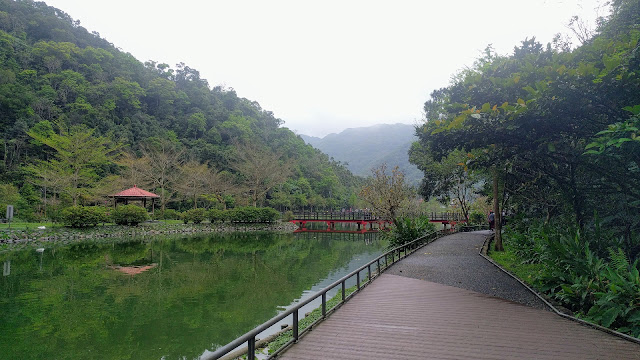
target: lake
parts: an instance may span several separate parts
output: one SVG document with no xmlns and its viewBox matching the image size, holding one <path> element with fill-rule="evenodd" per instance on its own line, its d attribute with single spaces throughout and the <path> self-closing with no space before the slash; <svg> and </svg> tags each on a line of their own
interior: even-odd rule
<svg viewBox="0 0 640 360">
<path fill-rule="evenodd" d="M 295 234 L 257 233 L 212 234 L 179 238 L 157 238 L 79 243 L 1 253 L 0 262 L 4 265 L 0 282 L 0 358 L 8 359 L 196 359 L 203 354 L 231 341 L 381 254 L 386 246 L 374 233 L 342 233 L 303 232 Z"/>
</svg>

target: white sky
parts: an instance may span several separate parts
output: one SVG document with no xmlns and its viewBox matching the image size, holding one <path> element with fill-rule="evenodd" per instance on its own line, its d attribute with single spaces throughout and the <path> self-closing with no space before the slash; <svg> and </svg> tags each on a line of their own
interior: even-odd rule
<svg viewBox="0 0 640 360">
<path fill-rule="evenodd" d="M 597 6 L 604 0 L 454 0 L 442 1 L 420 0 L 225 0 L 108 0 L 47 0 L 47 4 L 63 10 L 90 31 L 97 31 L 104 38 L 141 61 L 152 60 L 173 66 L 181 61 L 198 70 L 211 86 L 222 85 L 234 88 L 239 95 L 258 102 L 286 122 L 285 126 L 301 134 L 320 136 L 350 128 L 385 123 L 416 123 L 421 119 L 423 105 L 433 90 L 447 86 L 452 75 L 465 66 L 470 66 L 489 43 L 501 54 L 508 53 L 525 38 L 534 36 L 545 45 L 557 32 L 570 33 L 566 26 L 572 15 L 579 15 L 593 25 L 597 16 L 607 15 L 606 8 Z"/>
</svg>

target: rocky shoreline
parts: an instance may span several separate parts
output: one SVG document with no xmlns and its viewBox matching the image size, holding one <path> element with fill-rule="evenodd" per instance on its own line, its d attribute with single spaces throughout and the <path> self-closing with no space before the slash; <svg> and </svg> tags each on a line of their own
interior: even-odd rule
<svg viewBox="0 0 640 360">
<path fill-rule="evenodd" d="M 59 242 L 65 243 L 86 240 L 125 238 L 126 239 L 167 235 L 184 235 L 206 233 L 256 232 L 266 231 L 275 232 L 293 232 L 298 228 L 296 224 L 279 221 L 271 224 L 237 223 L 223 223 L 183 224 L 167 224 L 160 222 L 148 222 L 135 226 L 125 226 L 111 225 L 99 226 L 87 229 L 58 228 L 52 229 L 11 230 L 10 232 L 0 232 L 0 251 L 28 245 L 36 245 L 44 243 Z"/>
</svg>

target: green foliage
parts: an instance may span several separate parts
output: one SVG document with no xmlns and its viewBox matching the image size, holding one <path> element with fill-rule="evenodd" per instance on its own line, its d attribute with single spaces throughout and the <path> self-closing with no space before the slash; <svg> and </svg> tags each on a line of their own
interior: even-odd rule
<svg viewBox="0 0 640 360">
<path fill-rule="evenodd" d="M 286 222 L 290 221 L 294 219 L 294 215 L 292 211 L 285 211 L 282 216 L 282 220 Z"/>
<path fill-rule="evenodd" d="M 554 224 L 547 224 L 535 222 L 525 225 L 522 221 L 510 226 L 506 234 L 506 246 L 515 259 L 512 263 L 521 263 L 516 268 L 529 267 L 529 274 L 520 272 L 519 276 L 585 319 L 640 338 L 640 279 L 638 275 L 638 258 L 630 264 L 628 255 L 622 248 L 605 247 L 606 245 L 623 243 L 610 237 L 615 235 L 604 233 L 598 224 L 583 234 L 578 230 L 568 227 L 561 222 Z"/>
<path fill-rule="evenodd" d="M 135 226 L 142 222 L 146 221 L 148 219 L 148 215 L 147 210 L 142 207 L 136 205 L 130 204 L 132 205 L 122 205 L 115 208 L 112 212 L 112 218 L 114 223 L 121 225 L 131 225 Z"/>
<path fill-rule="evenodd" d="M 21 201 L 21 197 L 17 187 L 11 184 L 0 184 L 0 217 L 4 218 L 6 214 L 7 205 L 12 205 L 16 206 L 17 203 Z M 19 216 L 19 214 L 14 214 L 15 217 Z"/>
<path fill-rule="evenodd" d="M 533 218 L 573 217 L 570 226 L 582 230 L 595 220 L 593 214 L 599 214 L 616 234 L 613 238 L 624 237 L 628 243 L 634 233 L 640 232 L 640 151 L 638 115 L 640 111 L 640 61 L 637 55 L 640 33 L 639 0 L 619 1 L 612 15 L 602 21 L 596 34 L 574 50 L 541 44 L 534 39 L 526 39 L 509 55 L 498 55 L 490 47 L 476 63 L 453 77 L 450 86 L 434 91 L 424 106 L 426 121 L 416 132 L 421 141 L 412 148 L 412 161 L 424 171 L 427 179 L 423 190 L 432 190 L 437 184 L 432 160 L 442 165 L 453 151 L 463 150 L 471 155 L 464 163 L 471 169 L 495 175 L 503 194 L 495 195 L 508 200 L 506 207 Z"/>
<path fill-rule="evenodd" d="M 209 211 L 208 209 L 206 216 L 210 221 L 212 223 L 219 222 L 223 222 L 226 218 L 226 212 L 222 210 L 218 209 L 210 209 Z"/>
<path fill-rule="evenodd" d="M 205 209 L 201 208 L 195 208 L 197 209 L 192 209 L 185 211 L 182 215 L 182 219 L 185 224 L 189 222 L 193 222 L 195 224 L 199 224 L 207 218 L 207 212 Z"/>
<path fill-rule="evenodd" d="M 181 216 L 179 212 L 173 209 L 165 209 L 163 213 L 161 215 L 161 219 L 168 220 L 180 220 L 181 218 Z"/>
<path fill-rule="evenodd" d="M 487 223 L 487 215 L 484 214 L 479 212 L 471 212 L 469 216 L 469 220 L 470 224 L 479 225 L 483 225 Z"/>
<path fill-rule="evenodd" d="M 417 218 L 403 217 L 396 219 L 393 226 L 390 231 L 386 232 L 383 236 L 389 241 L 389 248 L 394 248 L 405 244 L 428 234 L 436 231 L 435 225 L 429 221 L 429 216 L 422 216 Z"/>
<path fill-rule="evenodd" d="M 73 206 L 63 210 L 62 215 L 63 223 L 67 226 L 76 228 L 81 227 L 95 226 L 100 223 L 108 221 L 105 208 L 93 206 L 94 207 L 77 206 Z"/>
<path fill-rule="evenodd" d="M 249 223 L 270 223 L 276 221 L 280 216 L 279 212 L 272 208 L 266 207 L 262 208 L 248 207 L 239 207 L 227 211 L 226 216 L 228 220 L 232 222 Z"/>
</svg>

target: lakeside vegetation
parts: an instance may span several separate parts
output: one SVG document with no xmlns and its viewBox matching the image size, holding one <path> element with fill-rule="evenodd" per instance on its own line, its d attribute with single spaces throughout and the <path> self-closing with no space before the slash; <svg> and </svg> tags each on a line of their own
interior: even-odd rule
<svg viewBox="0 0 640 360">
<path fill-rule="evenodd" d="M 640 165 L 640 0 L 615 0 L 610 2 L 611 14 L 598 20 L 597 29 L 586 29 L 577 17 L 572 20 L 573 29 L 579 36 L 580 44 L 575 48 L 561 35 L 545 46 L 532 38 L 524 40 L 510 55 L 496 54 L 490 46 L 475 64 L 455 75 L 450 86 L 434 91 L 424 106 L 427 121 L 416 129 L 420 141 L 415 143 L 410 152 L 411 159 L 425 174 L 421 189 L 423 196 L 447 196 L 464 200 L 467 193 L 479 190 L 492 198 L 496 221 L 495 257 L 518 265 L 511 268 L 525 280 L 579 316 L 594 322 L 639 337 L 640 331 Z M 503 240 L 508 253 L 504 256 L 501 228 L 503 214 L 509 218 Z"/>
</svg>

